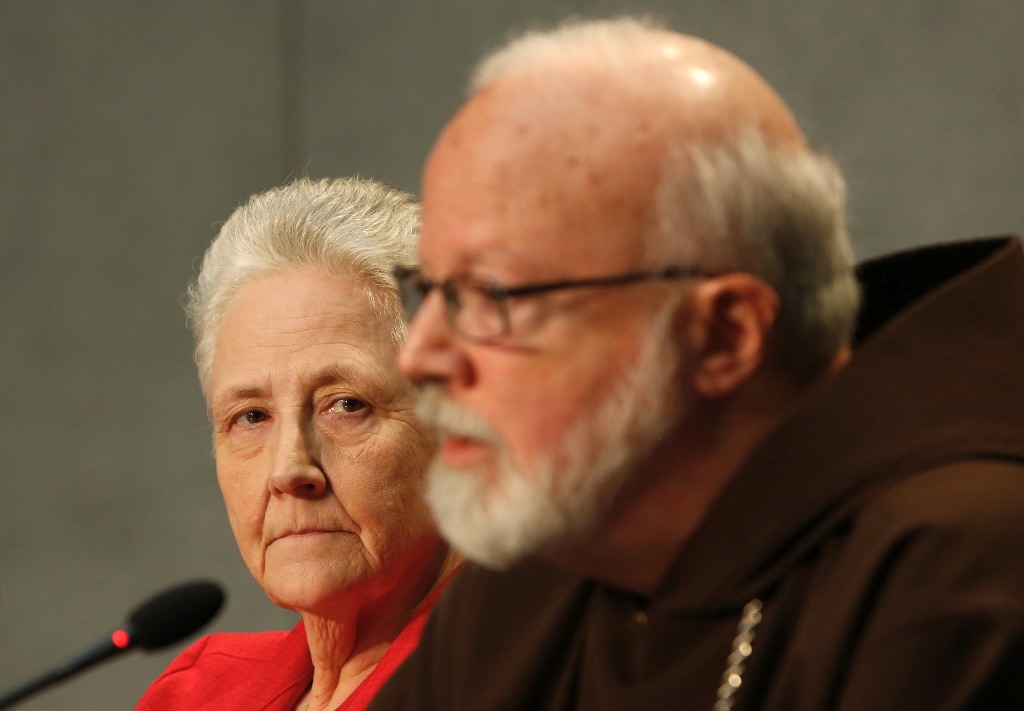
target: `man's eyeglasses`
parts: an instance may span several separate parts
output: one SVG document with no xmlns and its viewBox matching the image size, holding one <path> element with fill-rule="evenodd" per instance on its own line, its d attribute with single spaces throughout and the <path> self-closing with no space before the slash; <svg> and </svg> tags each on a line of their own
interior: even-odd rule
<svg viewBox="0 0 1024 711">
<path fill-rule="evenodd" d="M 610 276 L 529 284 L 513 287 L 467 277 L 453 277 L 437 283 L 424 275 L 418 268 L 397 267 L 394 271 L 406 317 L 411 322 L 424 300 L 435 287 L 440 289 L 444 299 L 448 324 L 457 334 L 471 339 L 484 340 L 508 336 L 511 331 L 508 303 L 509 299 L 534 296 L 560 290 L 618 286 L 653 280 L 672 280 L 712 276 L 710 272 L 694 267 L 671 266 L 660 270 L 634 272 Z"/>
</svg>

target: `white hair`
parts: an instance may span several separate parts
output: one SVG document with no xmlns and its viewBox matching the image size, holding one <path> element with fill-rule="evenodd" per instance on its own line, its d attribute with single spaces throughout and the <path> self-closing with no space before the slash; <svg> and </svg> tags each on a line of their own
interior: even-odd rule
<svg viewBox="0 0 1024 711">
<path fill-rule="evenodd" d="M 743 130 L 732 140 L 708 146 L 695 144 L 670 153 L 657 196 L 658 223 L 648 241 L 648 258 L 698 266 L 712 272 L 741 271 L 753 274 L 773 287 L 779 297 L 780 308 L 771 339 L 771 351 L 782 368 L 798 378 L 815 376 L 830 361 L 836 350 L 852 340 L 860 297 L 845 220 L 845 183 L 835 162 L 803 146 L 770 146 L 756 130 Z"/>
<path fill-rule="evenodd" d="M 559 81 L 561 77 L 549 71 L 554 67 L 597 67 L 603 72 L 621 72 L 623 78 L 635 83 L 644 81 L 645 76 L 635 72 L 638 57 L 637 48 L 650 44 L 653 33 L 666 31 L 650 18 L 621 17 L 613 19 L 584 21 L 569 20 L 553 29 L 531 30 L 512 39 L 509 43 L 482 59 L 472 72 L 468 88 L 471 95 L 480 91 L 501 77 L 511 74 L 536 76 L 548 82 Z"/>
<path fill-rule="evenodd" d="M 206 252 L 198 276 L 188 289 L 186 310 L 195 340 L 195 359 L 203 392 L 207 395 L 218 330 L 226 310 L 239 291 L 258 278 L 305 268 L 323 276 L 354 278 L 361 282 L 375 312 L 397 342 L 404 337 L 406 327 L 392 274 L 394 266 L 416 264 L 415 246 L 419 223 L 419 204 L 413 196 L 376 181 L 352 178 L 314 181 L 304 178 L 253 196 L 232 214 Z"/>
<path fill-rule="evenodd" d="M 666 260 L 707 270 L 749 272 L 771 285 L 780 297 L 780 312 L 770 344 L 779 366 L 796 377 L 814 376 L 840 347 L 851 341 L 860 299 L 845 218 L 845 184 L 834 162 L 802 145 L 766 141 L 762 130 L 726 115 L 711 139 L 694 138 L 684 104 L 665 98 L 664 110 L 677 112 L 678 141 L 669 136 L 655 201 L 656 216 L 646 237 L 647 257 L 652 266 L 666 266 Z M 509 75 L 530 78 L 538 87 L 570 82 L 579 71 L 598 72 L 611 85 L 665 93 L 666 77 L 649 49 L 666 30 L 648 19 L 624 18 L 567 23 L 552 30 L 528 32 L 484 59 L 474 71 L 469 89 L 474 93 Z M 708 44 L 709 51 L 722 51 Z"/>
</svg>

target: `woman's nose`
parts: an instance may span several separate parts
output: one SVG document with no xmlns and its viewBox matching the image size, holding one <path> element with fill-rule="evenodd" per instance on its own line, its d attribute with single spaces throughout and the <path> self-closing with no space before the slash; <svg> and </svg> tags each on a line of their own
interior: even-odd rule
<svg viewBox="0 0 1024 711">
<path fill-rule="evenodd" d="M 316 443 L 316 437 L 310 425 L 298 422 L 282 423 L 277 432 L 277 440 L 267 484 L 274 495 L 287 495 L 314 498 L 319 496 L 327 489 L 327 478 L 322 468 L 319 449 Z"/>
</svg>

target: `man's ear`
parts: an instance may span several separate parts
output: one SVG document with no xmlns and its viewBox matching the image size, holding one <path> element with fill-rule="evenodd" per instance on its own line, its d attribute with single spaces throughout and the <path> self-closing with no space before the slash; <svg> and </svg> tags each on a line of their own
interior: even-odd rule
<svg viewBox="0 0 1024 711">
<path fill-rule="evenodd" d="M 776 291 L 765 282 L 750 274 L 734 272 L 704 280 L 695 286 L 687 315 L 686 340 L 690 349 L 694 387 L 698 395 L 709 398 L 722 397 L 733 392 L 755 373 L 764 360 L 770 335 L 778 313 L 779 301 Z"/>
</svg>

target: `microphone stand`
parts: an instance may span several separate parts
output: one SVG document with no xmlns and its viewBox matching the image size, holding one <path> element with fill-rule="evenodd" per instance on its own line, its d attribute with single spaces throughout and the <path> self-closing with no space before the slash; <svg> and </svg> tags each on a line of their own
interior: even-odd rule
<svg viewBox="0 0 1024 711">
<path fill-rule="evenodd" d="M 5 709 L 28 696 L 48 686 L 60 682 L 78 672 L 126 650 L 130 644 L 123 647 L 117 645 L 114 640 L 118 632 L 65 664 L 7 693 L 0 698 L 0 709 Z"/>
<path fill-rule="evenodd" d="M 138 645 L 147 650 L 159 649 L 182 640 L 200 629 L 216 615 L 224 601 L 224 592 L 217 584 L 206 581 L 193 581 L 165 591 L 151 598 L 133 611 L 125 625 L 77 658 L 15 689 L 0 696 L 0 709 L 5 709 L 22 699 L 46 687 L 61 681 L 89 667 Z"/>
</svg>

